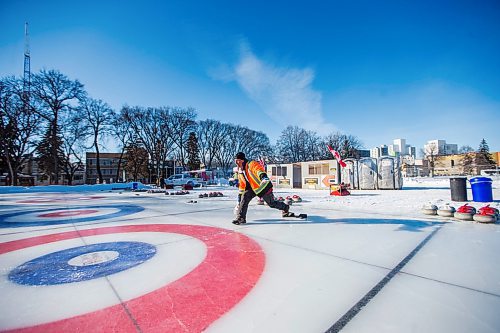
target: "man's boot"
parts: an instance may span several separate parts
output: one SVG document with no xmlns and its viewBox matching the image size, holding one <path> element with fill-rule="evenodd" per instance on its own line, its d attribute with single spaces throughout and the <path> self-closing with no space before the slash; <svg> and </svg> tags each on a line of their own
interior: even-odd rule
<svg viewBox="0 0 500 333">
<path fill-rule="evenodd" d="M 247 221 L 243 218 L 240 217 L 232 221 L 233 224 L 238 225 L 245 224 L 246 222 Z"/>
<path fill-rule="evenodd" d="M 282 217 L 288 217 L 292 215 L 289 212 L 290 205 L 289 207 L 289 205 L 285 205 L 285 209 L 282 212 Z"/>
</svg>

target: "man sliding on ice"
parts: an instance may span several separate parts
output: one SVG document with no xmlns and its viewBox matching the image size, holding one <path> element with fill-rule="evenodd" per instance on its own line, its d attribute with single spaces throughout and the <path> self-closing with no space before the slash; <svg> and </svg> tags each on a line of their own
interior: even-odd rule
<svg viewBox="0 0 500 333">
<path fill-rule="evenodd" d="M 296 217 L 291 213 L 289 213 L 289 205 L 276 200 L 273 194 L 273 186 L 268 177 L 262 165 L 256 161 L 248 161 L 246 158 L 244 153 L 240 152 L 235 155 L 235 162 L 243 176 L 238 178 L 245 183 L 240 185 L 240 189 L 244 189 L 240 199 L 236 219 L 231 223 L 238 225 L 246 223 L 246 215 L 250 201 L 256 196 L 261 198 L 272 208 L 281 209 L 283 217 Z"/>
</svg>

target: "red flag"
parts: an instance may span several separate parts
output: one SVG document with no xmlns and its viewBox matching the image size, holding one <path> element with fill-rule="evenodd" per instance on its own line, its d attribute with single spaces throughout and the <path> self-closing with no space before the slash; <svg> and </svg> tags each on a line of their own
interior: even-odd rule
<svg viewBox="0 0 500 333">
<path fill-rule="evenodd" d="M 327 145 L 327 146 L 329 150 L 338 162 L 339 163 L 341 167 L 345 168 L 346 166 L 346 164 L 342 159 L 340 155 L 337 151 L 333 150 L 333 148 L 329 145 Z"/>
</svg>

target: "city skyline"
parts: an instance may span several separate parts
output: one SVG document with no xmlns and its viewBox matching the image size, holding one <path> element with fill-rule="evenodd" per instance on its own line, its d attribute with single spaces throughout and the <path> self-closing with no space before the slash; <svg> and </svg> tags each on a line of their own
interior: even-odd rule
<svg viewBox="0 0 500 333">
<path fill-rule="evenodd" d="M 0 14 L 0 76 L 23 75 L 24 23 L 29 21 L 32 73 L 43 69 L 57 69 L 72 79 L 78 79 L 93 98 L 102 99 L 118 111 L 123 105 L 195 107 L 199 120 L 212 119 L 241 125 L 266 133 L 273 144 L 287 125 L 298 126 L 324 135 L 337 131 L 357 136 L 367 150 L 401 137 L 419 149 L 429 140 L 439 139 L 476 149 L 484 137 L 492 151 L 500 151 L 498 128 L 500 121 L 500 36 L 494 31 L 500 31 L 500 6 L 496 1 L 425 1 L 412 4 L 401 4 L 395 1 L 346 3 L 339 1 L 326 3 L 315 1 L 303 5 L 284 2 L 241 4 L 225 1 L 202 3 L 190 1 L 173 1 L 166 4 L 153 1 L 129 2 L 77 2 L 47 1 L 2 2 Z"/>
</svg>

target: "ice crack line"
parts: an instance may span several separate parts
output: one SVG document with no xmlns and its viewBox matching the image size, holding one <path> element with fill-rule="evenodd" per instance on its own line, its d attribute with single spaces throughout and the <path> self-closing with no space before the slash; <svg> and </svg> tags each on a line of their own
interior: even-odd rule
<svg viewBox="0 0 500 333">
<path fill-rule="evenodd" d="M 365 306 L 374 298 L 395 275 L 399 273 L 404 266 L 417 254 L 420 250 L 442 227 L 442 225 L 440 225 L 429 234 L 424 240 L 419 243 L 415 249 L 411 252 L 394 268 L 376 285 L 366 294 L 338 320 L 324 333 L 334 333 L 338 332 L 344 328 L 362 309 Z"/>
</svg>

